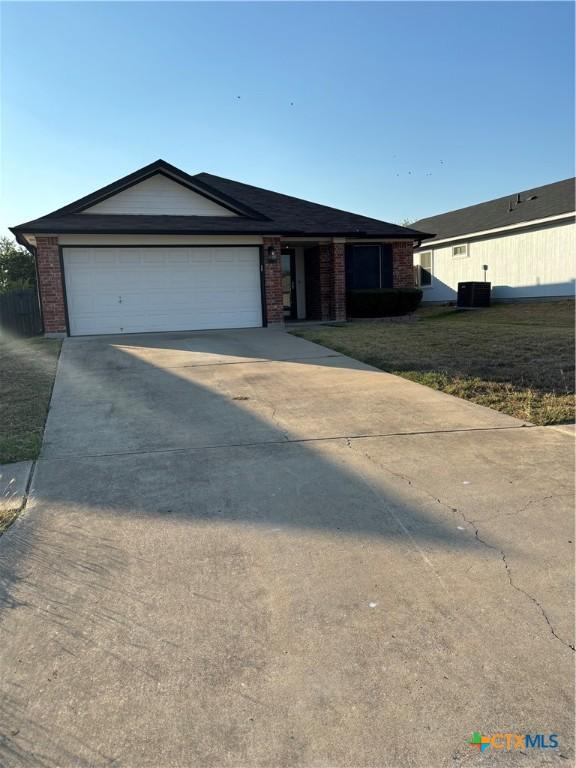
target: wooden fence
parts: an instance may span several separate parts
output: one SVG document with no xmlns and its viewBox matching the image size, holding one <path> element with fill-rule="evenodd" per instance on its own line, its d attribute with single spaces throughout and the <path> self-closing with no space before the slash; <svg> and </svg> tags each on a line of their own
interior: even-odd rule
<svg viewBox="0 0 576 768">
<path fill-rule="evenodd" d="M 13 291 L 0 295 L 0 334 L 9 334 L 21 336 L 33 336 L 42 332 L 42 324 L 39 304 L 36 289 L 28 289 L 23 291 Z"/>
</svg>

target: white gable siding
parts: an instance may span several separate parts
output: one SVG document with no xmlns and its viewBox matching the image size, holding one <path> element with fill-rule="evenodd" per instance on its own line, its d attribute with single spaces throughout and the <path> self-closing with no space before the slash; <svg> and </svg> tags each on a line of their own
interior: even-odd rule
<svg viewBox="0 0 576 768">
<path fill-rule="evenodd" d="M 157 174 L 83 211 L 82 213 L 97 214 L 174 215 L 221 216 L 236 216 L 236 214 L 199 194 L 169 179 L 161 174 Z"/>
<path fill-rule="evenodd" d="M 532 230 L 468 241 L 468 257 L 452 257 L 452 248 L 454 244 L 467 242 L 464 238 L 447 245 L 427 248 L 424 244 L 414 255 L 415 264 L 420 264 L 420 252 L 433 251 L 433 278 L 431 287 L 423 287 L 423 301 L 452 301 L 456 300 L 458 281 L 482 281 L 484 277 L 483 264 L 489 265 L 485 278 L 492 283 L 493 299 L 512 299 L 567 296 L 574 295 L 576 275 L 576 226 L 573 221 Z"/>
</svg>

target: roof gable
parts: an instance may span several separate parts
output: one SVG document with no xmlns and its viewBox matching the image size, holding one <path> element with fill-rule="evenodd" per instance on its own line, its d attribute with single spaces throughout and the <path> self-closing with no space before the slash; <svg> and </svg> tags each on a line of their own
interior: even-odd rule
<svg viewBox="0 0 576 768">
<path fill-rule="evenodd" d="M 161 173 L 157 173 L 97 203 L 82 210 L 81 214 L 175 215 L 208 216 L 237 216 L 238 214 L 209 198 Z"/>
<path fill-rule="evenodd" d="M 81 213 L 90 208 L 94 209 L 96 205 L 155 176 L 161 175 L 209 200 L 226 209 L 233 214 L 255 218 L 262 218 L 258 212 L 227 196 L 209 188 L 199 180 L 164 161 L 160 159 L 105 186 L 86 196 L 48 214 L 42 218 L 60 217 L 64 215 Z M 96 213 L 93 209 L 90 213 Z M 99 213 L 105 213 L 102 209 Z M 213 213 L 205 215 L 216 215 Z"/>
</svg>

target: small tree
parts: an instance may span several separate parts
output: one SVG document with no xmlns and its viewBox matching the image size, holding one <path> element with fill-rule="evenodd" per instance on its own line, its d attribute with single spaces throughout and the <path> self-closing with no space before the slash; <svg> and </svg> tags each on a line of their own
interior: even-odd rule
<svg viewBox="0 0 576 768">
<path fill-rule="evenodd" d="M 8 237 L 2 237 L 0 240 L 0 293 L 4 293 L 16 290 L 24 290 L 34 287 L 36 283 L 36 276 L 34 260 L 33 256 L 24 248 L 19 245 Z"/>
</svg>

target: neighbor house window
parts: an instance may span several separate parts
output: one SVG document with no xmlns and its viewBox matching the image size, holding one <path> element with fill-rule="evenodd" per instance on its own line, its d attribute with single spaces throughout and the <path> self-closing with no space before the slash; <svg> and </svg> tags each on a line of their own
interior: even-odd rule
<svg viewBox="0 0 576 768">
<path fill-rule="evenodd" d="M 420 255 L 419 282 L 420 287 L 427 287 L 432 285 L 433 267 L 433 258 L 432 251 L 427 252 L 422 252 Z"/>
<path fill-rule="evenodd" d="M 468 256 L 468 247 L 469 246 L 466 244 L 453 246 L 452 251 L 452 258 L 464 258 Z"/>
</svg>

